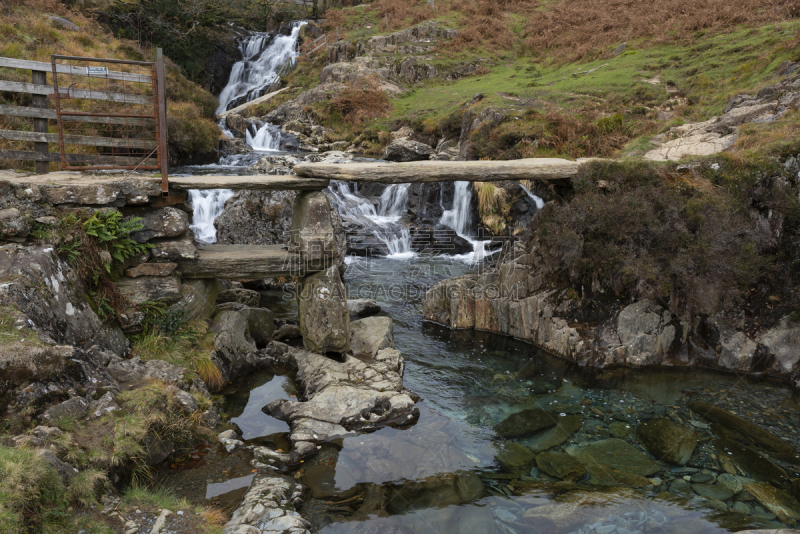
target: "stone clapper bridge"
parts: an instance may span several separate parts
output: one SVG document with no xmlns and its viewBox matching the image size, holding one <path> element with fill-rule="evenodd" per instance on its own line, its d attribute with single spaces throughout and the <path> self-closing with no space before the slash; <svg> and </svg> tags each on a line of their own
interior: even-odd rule
<svg viewBox="0 0 800 534">
<path fill-rule="evenodd" d="M 185 202 L 189 189 L 274 190 L 295 190 L 299 192 L 294 203 L 291 237 L 289 245 L 198 245 L 195 257 L 178 259 L 178 269 L 184 278 L 248 279 L 281 277 L 297 279 L 301 331 L 306 349 L 318 353 L 344 353 L 350 350 L 349 332 L 339 332 L 324 326 L 350 322 L 344 288 L 336 266 L 337 251 L 331 213 L 332 207 L 322 190 L 333 180 L 385 183 L 389 184 L 444 181 L 561 180 L 576 175 L 580 163 L 551 157 L 508 161 L 428 161 L 397 163 L 378 162 L 337 164 L 307 163 L 295 165 L 294 175 L 276 176 L 259 175 L 231 176 L 175 176 L 169 178 L 169 195 L 162 196 L 160 175 L 96 174 L 73 172 L 58 172 L 45 175 L 15 175 L 2 178 L 25 185 L 36 185 L 47 200 L 54 204 L 74 204 L 103 206 L 152 207 L 177 205 Z M 332 315 L 341 319 L 331 321 Z"/>
</svg>

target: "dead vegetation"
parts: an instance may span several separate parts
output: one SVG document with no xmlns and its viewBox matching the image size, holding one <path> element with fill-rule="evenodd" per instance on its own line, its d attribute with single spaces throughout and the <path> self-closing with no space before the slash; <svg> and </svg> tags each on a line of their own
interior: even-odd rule
<svg viewBox="0 0 800 534">
<path fill-rule="evenodd" d="M 380 83 L 375 75 L 362 77 L 353 82 L 337 96 L 323 104 L 328 111 L 334 121 L 339 120 L 350 126 L 360 126 L 372 119 L 383 116 L 391 110 L 391 105 L 387 93 L 380 88 Z"/>
</svg>

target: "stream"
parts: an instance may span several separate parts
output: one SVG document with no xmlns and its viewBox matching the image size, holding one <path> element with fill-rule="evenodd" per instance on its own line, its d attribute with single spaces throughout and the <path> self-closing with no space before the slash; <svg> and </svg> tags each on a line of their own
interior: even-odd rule
<svg viewBox="0 0 800 534">
<path fill-rule="evenodd" d="M 424 292 L 438 281 L 483 269 L 491 258 L 469 228 L 471 191 L 466 182 L 456 183 L 453 205 L 443 207 L 441 222 L 472 243 L 473 253 L 454 256 L 413 253 L 408 229 L 399 221 L 407 203 L 407 185 L 391 185 L 375 203 L 361 196 L 354 185 L 332 182 L 327 194 L 344 219 L 356 220 L 387 247 L 388 257 L 348 257 L 344 278 L 349 298 L 373 298 L 393 321 L 395 344 L 405 359 L 404 387 L 419 396 L 420 420 L 408 428 L 388 428 L 328 443 L 291 473 L 309 489 L 301 514 L 321 533 L 639 534 L 652 532 L 686 534 L 735 532 L 746 529 L 782 529 L 795 523 L 769 511 L 743 485 L 765 480 L 760 455 L 746 471 L 731 469 L 707 423 L 689 408 L 686 401 L 708 401 L 770 430 L 800 450 L 800 410 L 787 386 L 695 369 L 609 370 L 583 369 L 510 337 L 475 331 L 457 331 L 421 320 Z M 255 476 L 247 449 L 229 454 L 215 444 L 203 444 L 158 472 L 161 483 L 198 504 L 212 503 L 230 511 L 235 508 Z M 264 414 L 260 409 L 273 400 L 297 398 L 295 380 L 286 370 L 270 369 L 244 376 L 223 391 L 223 414 L 237 426 L 247 444 L 267 445 L 285 452 L 290 447 L 287 424 Z M 271 45 L 284 59 L 292 54 L 299 24 L 290 36 L 270 40 L 259 34 L 242 44 L 246 59 L 234 71 L 221 99 L 220 109 L 257 97 L 275 83 L 279 61 L 270 60 L 265 52 Z M 650 456 L 635 435 L 642 422 L 657 417 L 666 418 L 696 430 L 700 442 L 685 465 L 673 465 Z M 185 170 L 194 173 L 238 174 L 279 145 L 277 128 L 266 124 L 248 134 L 247 141 L 257 152 L 225 158 L 217 165 Z M 214 219 L 222 210 L 229 191 L 193 191 L 190 198 L 196 212 L 191 226 L 200 242 L 215 242 Z M 262 306 L 270 308 L 278 318 L 297 320 L 297 303 L 278 289 L 262 293 Z M 533 418 L 513 415 L 546 411 L 557 422 L 537 428 L 527 428 Z M 771 458 L 782 469 L 781 484 L 798 476 L 796 466 Z M 543 201 L 525 189 L 538 209 Z"/>
</svg>

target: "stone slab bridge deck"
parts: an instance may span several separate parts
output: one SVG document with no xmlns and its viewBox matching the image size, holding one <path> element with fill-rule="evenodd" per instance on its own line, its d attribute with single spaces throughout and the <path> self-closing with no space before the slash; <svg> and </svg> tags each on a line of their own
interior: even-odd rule
<svg viewBox="0 0 800 534">
<path fill-rule="evenodd" d="M 341 164 L 309 163 L 297 164 L 293 175 L 230 175 L 169 176 L 169 195 L 162 197 L 160 174 L 57 172 L 41 175 L 0 170 L 0 179 L 38 189 L 43 198 L 54 205 L 70 206 L 98 206 L 155 208 L 179 205 L 186 201 L 189 189 L 274 190 L 295 190 L 306 193 L 298 195 L 298 199 L 328 187 L 330 180 L 385 183 L 389 184 L 447 181 L 556 180 L 568 178 L 575 175 L 584 160 L 574 161 L 552 158 L 536 158 L 507 161 L 427 161 L 400 163 L 380 162 L 362 162 Z M 305 230 L 303 221 L 293 221 L 293 229 L 303 235 L 289 245 L 264 246 L 224 245 L 198 246 L 196 258 L 179 262 L 179 270 L 188 278 L 255 279 L 259 278 L 304 276 L 325 270 L 332 264 L 331 259 L 308 253 L 308 242 L 321 240 Z M 295 212 L 304 212 L 305 203 L 295 205 Z"/>
</svg>

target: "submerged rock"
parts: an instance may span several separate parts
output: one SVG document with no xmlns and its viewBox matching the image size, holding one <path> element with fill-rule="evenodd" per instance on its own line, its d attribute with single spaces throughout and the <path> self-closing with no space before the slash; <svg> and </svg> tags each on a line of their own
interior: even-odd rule
<svg viewBox="0 0 800 534">
<path fill-rule="evenodd" d="M 527 441 L 526 445 L 534 451 L 539 452 L 547 450 L 566 441 L 570 438 L 581 428 L 584 419 L 582 415 L 578 414 L 569 414 L 558 418 L 557 426 L 543 431 Z"/>
<path fill-rule="evenodd" d="M 496 446 L 496 451 L 495 458 L 504 468 L 513 473 L 525 472 L 534 462 L 535 457 L 532 451 L 523 446 L 513 442 L 505 442 Z"/>
<path fill-rule="evenodd" d="M 536 456 L 536 462 L 540 470 L 550 475 L 563 480 L 572 481 L 579 480 L 588 472 L 581 462 L 568 454 L 557 452 L 543 452 Z"/>
<path fill-rule="evenodd" d="M 800 503 L 796 499 L 786 492 L 776 488 L 768 484 L 745 484 L 744 488 L 753 495 L 758 502 L 782 520 L 796 520 L 800 519 Z"/>
<path fill-rule="evenodd" d="M 658 458 L 677 465 L 685 465 L 689 460 L 697 444 L 697 435 L 690 429 L 665 418 L 656 418 L 642 423 L 637 430 L 637 436 L 639 440 L 651 454 Z"/>
<path fill-rule="evenodd" d="M 573 445 L 567 448 L 566 452 L 581 461 L 584 465 L 597 464 L 621 471 L 644 477 L 652 475 L 660 471 L 660 466 L 649 458 L 643 453 L 625 441 L 614 438 L 593 442 L 581 447 Z"/>
<path fill-rule="evenodd" d="M 788 483 L 789 479 L 785 471 L 768 460 L 751 448 L 725 438 L 719 438 L 712 442 L 713 446 L 721 457 L 725 458 L 734 464 L 738 471 L 755 480 L 774 483 L 778 485 L 783 485 Z"/>
<path fill-rule="evenodd" d="M 545 429 L 553 427 L 558 423 L 558 416 L 540 408 L 531 408 L 513 414 L 509 416 L 499 424 L 495 426 L 494 430 L 500 437 L 508 439 L 529 434 Z"/>
</svg>

